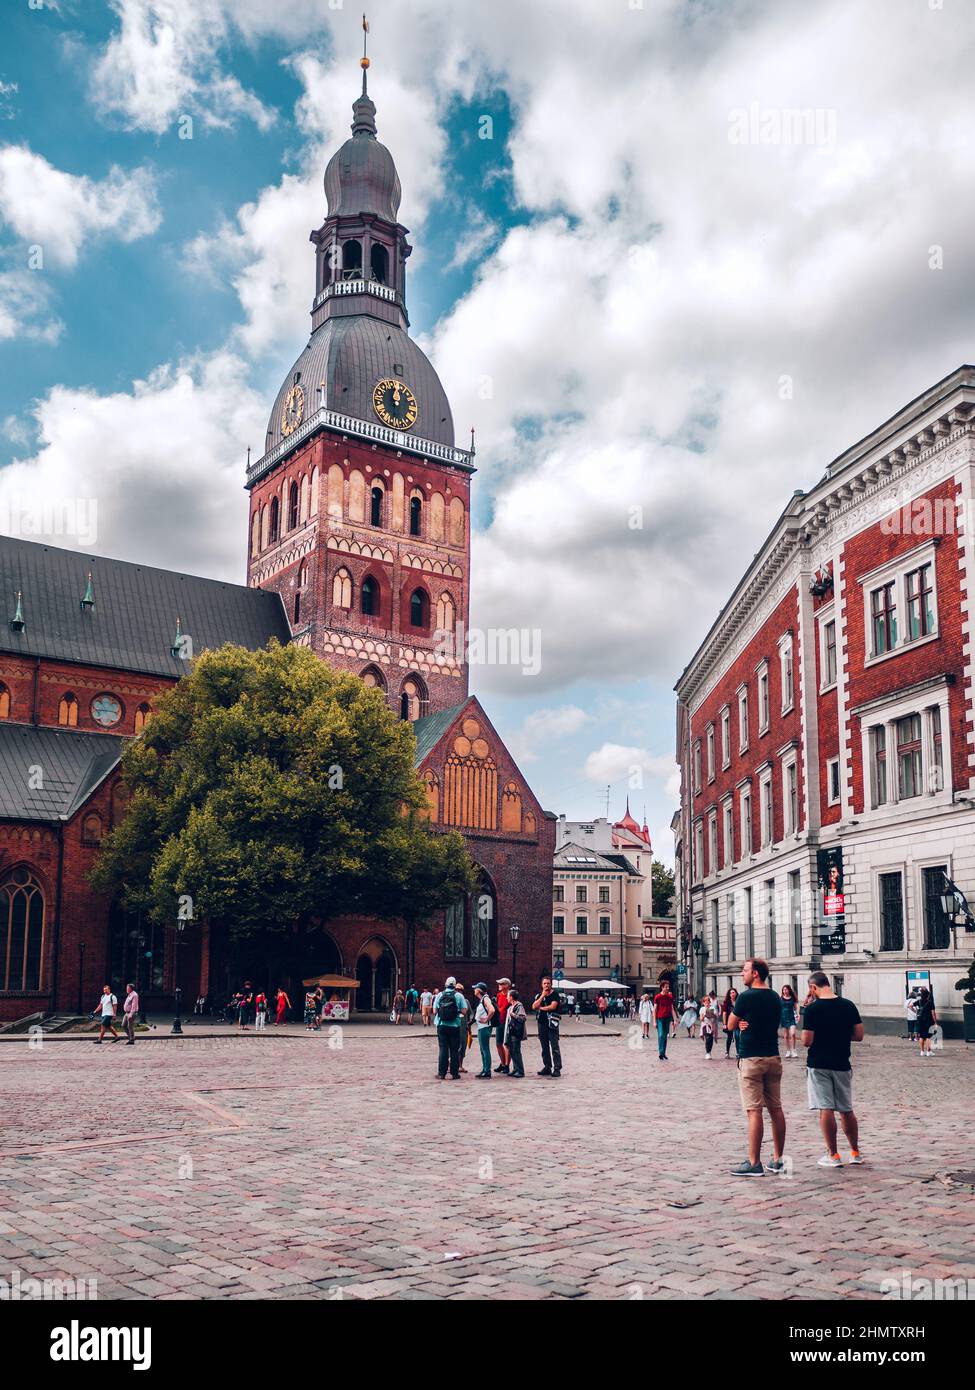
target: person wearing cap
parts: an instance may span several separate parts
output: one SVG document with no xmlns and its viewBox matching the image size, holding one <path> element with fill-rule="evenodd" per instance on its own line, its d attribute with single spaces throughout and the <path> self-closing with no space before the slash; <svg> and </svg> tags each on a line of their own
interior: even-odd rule
<svg viewBox="0 0 975 1390">
<path fill-rule="evenodd" d="M 498 989 L 495 999 L 496 1016 L 494 1020 L 496 1043 L 499 1059 L 499 1064 L 494 1070 L 499 1073 L 509 1074 L 511 1059 L 505 1042 L 505 1027 L 509 996 L 509 991 L 513 982 L 505 976 L 496 981 Z"/>
<path fill-rule="evenodd" d="M 468 1004 L 463 995 L 456 990 L 456 978 L 450 975 L 445 982 L 444 989 L 436 995 L 433 1006 L 438 1042 L 438 1078 L 444 1080 L 449 1072 L 452 1079 L 459 1079 L 461 1040 L 466 1037 Z"/>
<path fill-rule="evenodd" d="M 543 1076 L 560 1077 L 562 1068 L 562 1060 L 559 1039 L 559 1017 L 561 1010 L 561 993 L 552 987 L 551 977 L 543 977 L 540 989 L 531 1006 L 538 1017 L 538 1034 L 542 1053 L 543 1067 L 537 1074 Z"/>
<path fill-rule="evenodd" d="M 494 1027 L 494 1021 L 497 1011 L 488 993 L 488 986 L 486 982 L 479 982 L 474 987 L 476 1001 L 475 1020 L 481 1057 L 481 1071 L 476 1074 L 476 1079 L 492 1079 L 490 1042 Z"/>
</svg>

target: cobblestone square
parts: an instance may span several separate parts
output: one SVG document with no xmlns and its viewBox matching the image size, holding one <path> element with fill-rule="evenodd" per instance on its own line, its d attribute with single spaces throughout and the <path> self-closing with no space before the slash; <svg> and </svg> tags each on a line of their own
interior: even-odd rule
<svg viewBox="0 0 975 1390">
<path fill-rule="evenodd" d="M 744 1151 L 735 1066 L 721 1050 L 707 1063 L 700 1040 L 679 1039 L 667 1065 L 625 1025 L 596 1031 L 583 1019 L 565 1027 L 563 1078 L 537 1078 L 537 1041 L 526 1047 L 527 1079 L 475 1081 L 476 1047 L 459 1082 L 435 1079 L 435 1039 L 417 1028 L 354 1024 L 333 1035 L 202 1036 L 93 1047 L 90 1040 L 0 1043 L 4 1122 L 0 1158 L 0 1271 L 26 1278 L 95 1278 L 101 1298 L 617 1299 L 657 1297 L 835 1299 L 880 1297 L 882 1278 L 975 1278 L 972 1192 L 946 1176 L 971 1168 L 972 1058 L 959 1043 L 923 1063 L 905 1041 L 872 1037 L 856 1049 L 856 1098 L 866 1165 L 824 1171 L 816 1118 L 806 1110 L 804 1063 L 786 1061 L 789 1177 L 741 1180 L 727 1173 Z"/>
</svg>

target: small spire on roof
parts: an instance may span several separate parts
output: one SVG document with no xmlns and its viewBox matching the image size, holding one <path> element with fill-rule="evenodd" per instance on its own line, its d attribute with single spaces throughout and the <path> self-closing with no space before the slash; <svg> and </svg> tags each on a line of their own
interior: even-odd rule
<svg viewBox="0 0 975 1390">
<path fill-rule="evenodd" d="M 84 593 L 80 601 L 80 606 L 83 611 L 90 611 L 94 609 L 95 603 L 92 575 L 89 570 L 87 577 L 87 585 Z"/>
<path fill-rule="evenodd" d="M 16 632 L 22 632 L 25 627 L 25 622 L 22 604 L 22 592 L 17 590 L 15 612 L 9 623 L 10 630 Z"/>
<path fill-rule="evenodd" d="M 183 635 L 181 629 L 181 622 L 179 616 L 177 616 L 176 623 L 176 628 L 174 641 L 171 647 L 171 655 L 178 660 L 183 654 Z"/>
</svg>

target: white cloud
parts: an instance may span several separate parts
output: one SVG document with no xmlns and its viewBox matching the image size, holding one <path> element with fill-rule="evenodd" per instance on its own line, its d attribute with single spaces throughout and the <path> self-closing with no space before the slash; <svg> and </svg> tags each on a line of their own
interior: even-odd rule
<svg viewBox="0 0 975 1390">
<path fill-rule="evenodd" d="M 38 273 L 15 269 L 0 272 L 0 341 L 24 338 L 54 344 L 62 332 L 63 324 L 50 314 L 50 290 Z"/>
<path fill-rule="evenodd" d="M 634 792 L 642 791 L 645 778 L 657 780 L 671 776 L 674 768 L 673 756 L 666 755 L 654 755 L 644 748 L 605 742 L 587 756 L 584 767 L 584 777 L 596 784 L 605 786 L 626 781 Z"/>
<path fill-rule="evenodd" d="M 262 436 L 266 406 L 260 397 L 242 385 L 245 369 L 240 359 L 223 352 L 158 368 L 148 380 L 135 382 L 131 391 L 102 396 L 92 391 L 56 386 L 34 406 L 38 442 L 35 454 L 0 469 L 0 512 L 9 530 L 72 548 L 83 545 L 98 553 L 244 583 L 247 505 L 242 483 L 246 443 Z M 84 518 L 74 535 L 68 518 Z M 49 528 L 37 536 L 35 517 Z"/>
<path fill-rule="evenodd" d="M 111 235 L 126 243 L 154 233 L 161 221 L 152 174 L 144 168 L 129 172 L 113 167 L 102 181 L 61 171 L 27 147 L 10 145 L 0 148 L 0 217 L 18 237 L 43 247 L 45 259 L 55 265 L 74 266 L 85 241 L 97 235 Z"/>
<path fill-rule="evenodd" d="M 520 763 L 535 761 L 538 756 L 538 749 L 545 744 L 563 739 L 579 731 L 592 718 L 585 710 L 573 705 L 564 705 L 557 707 L 536 709 L 525 718 L 520 729 L 509 740 L 510 749 Z"/>
</svg>

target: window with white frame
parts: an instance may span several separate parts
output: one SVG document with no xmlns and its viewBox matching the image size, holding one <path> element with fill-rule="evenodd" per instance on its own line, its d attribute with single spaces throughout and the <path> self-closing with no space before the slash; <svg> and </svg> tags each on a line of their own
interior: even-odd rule
<svg viewBox="0 0 975 1390">
<path fill-rule="evenodd" d="M 793 638 L 791 632 L 785 635 L 779 642 L 779 651 L 781 686 L 781 709 L 784 714 L 792 709 L 794 700 L 793 685 Z"/>
<path fill-rule="evenodd" d="M 768 731 L 770 719 L 769 674 L 767 663 L 762 663 L 757 670 L 758 700 L 758 730 L 761 735 Z"/>
<path fill-rule="evenodd" d="M 738 705 L 739 751 L 743 752 L 747 750 L 749 741 L 748 716 L 748 690 L 743 685 L 737 693 Z"/>
<path fill-rule="evenodd" d="M 713 781 L 715 776 L 715 733 L 713 723 L 707 726 L 706 735 L 707 777 L 709 783 Z"/>
<path fill-rule="evenodd" d="M 836 757 L 828 760 L 826 765 L 827 801 L 829 805 L 836 805 L 841 801 L 840 786 L 840 759 Z"/>
<path fill-rule="evenodd" d="M 697 740 L 694 745 L 693 754 L 693 777 L 694 791 L 698 793 L 701 789 L 701 741 Z"/>
<path fill-rule="evenodd" d="M 773 791 L 771 770 L 762 777 L 760 784 L 760 843 L 763 848 L 771 844 L 773 836 Z"/>
<path fill-rule="evenodd" d="M 720 959 L 719 903 L 716 898 L 711 904 L 711 952 L 712 958 L 716 961 Z"/>
<path fill-rule="evenodd" d="M 695 823 L 694 830 L 693 853 L 694 864 L 693 869 L 695 881 L 700 881 L 704 876 L 703 853 L 704 848 L 703 827 L 703 822 L 699 820 Z"/>
<path fill-rule="evenodd" d="M 733 807 L 730 798 L 723 805 L 723 840 L 724 856 L 723 863 L 725 868 L 731 867 L 734 862 L 733 819 Z"/>
<path fill-rule="evenodd" d="M 862 577 L 867 639 L 866 660 L 876 660 L 890 655 L 915 643 L 936 637 L 938 633 L 935 545 L 929 544 L 914 551 L 893 564 Z"/>
<path fill-rule="evenodd" d="M 750 785 L 741 789 L 740 800 L 741 842 L 743 855 L 750 855 L 753 851 L 752 812 L 752 798 Z"/>
<path fill-rule="evenodd" d="M 906 698 L 861 716 L 864 761 L 867 768 L 871 808 L 875 809 L 945 792 L 947 770 L 942 735 L 947 721 L 947 686 L 937 693 L 936 704 L 928 695 L 928 702 Z"/>
<path fill-rule="evenodd" d="M 797 762 L 795 756 L 783 764 L 782 774 L 783 782 L 784 834 L 790 834 L 797 832 L 799 827 L 798 810 L 798 785 Z"/>
<path fill-rule="evenodd" d="M 726 896 L 726 912 L 728 924 L 729 946 L 729 960 L 737 960 L 736 919 L 736 909 L 735 896 L 733 893 Z"/>
<path fill-rule="evenodd" d="M 836 685 L 838 668 L 837 655 L 837 627 L 835 618 L 827 617 L 819 621 L 821 690 L 826 690 Z"/>
<path fill-rule="evenodd" d="M 731 716 L 729 707 L 725 707 L 720 714 L 722 768 L 726 769 L 730 764 L 731 754 Z"/>
<path fill-rule="evenodd" d="M 707 871 L 709 875 L 715 873 L 718 868 L 718 836 L 716 811 L 709 814 L 708 825 L 708 862 Z"/>
</svg>

